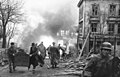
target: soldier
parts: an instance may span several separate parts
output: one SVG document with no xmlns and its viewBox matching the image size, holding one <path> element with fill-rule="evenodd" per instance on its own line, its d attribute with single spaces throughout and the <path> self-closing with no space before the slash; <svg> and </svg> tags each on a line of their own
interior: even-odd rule
<svg viewBox="0 0 120 77">
<path fill-rule="evenodd" d="M 14 42 L 11 42 L 11 46 L 8 50 L 7 55 L 8 53 L 9 65 L 9 72 L 12 73 L 12 67 L 14 72 L 15 71 L 14 58 L 15 53 L 17 52 L 15 46 L 14 47 Z"/>
<path fill-rule="evenodd" d="M 46 49 L 44 45 L 43 46 L 43 42 L 41 42 L 41 43 L 38 47 L 38 51 L 39 55 L 36 56 L 38 57 L 36 57 L 40 66 L 43 67 L 44 63 L 44 60 L 46 56 Z"/>
<path fill-rule="evenodd" d="M 112 75 L 112 65 L 111 60 L 114 58 L 111 56 L 112 46 L 109 42 L 104 42 L 101 47 L 101 52 L 96 56 L 92 57 L 90 61 L 88 63 L 85 68 L 85 71 L 84 70 L 83 75 L 85 77 L 111 77 Z M 87 72 L 87 74 L 87 75 L 84 73 L 87 71 L 90 71 L 88 72 L 90 73 Z M 90 75 L 88 76 L 87 76 L 88 74 Z"/>
<path fill-rule="evenodd" d="M 36 61 L 37 49 L 35 43 L 32 43 L 32 45 L 30 49 L 30 62 L 28 68 L 29 71 L 31 64 L 33 65 L 33 74 L 35 70 L 35 69 L 38 64 L 37 59 Z"/>
<path fill-rule="evenodd" d="M 50 60 L 50 51 L 51 45 L 48 45 L 50 46 L 46 49 L 48 52 L 48 56 Z"/>
<path fill-rule="evenodd" d="M 59 60 L 59 56 L 60 54 L 58 49 L 55 45 L 55 42 L 53 42 L 53 46 L 50 47 L 50 59 L 52 67 L 52 68 L 56 68 Z"/>
<path fill-rule="evenodd" d="M 38 49 L 40 52 L 43 59 L 44 60 L 46 56 L 46 48 L 43 44 L 43 42 L 41 42 L 41 43 L 38 47 Z"/>
<path fill-rule="evenodd" d="M 58 48 L 60 51 L 61 47 L 61 44 L 58 44 Z"/>
<path fill-rule="evenodd" d="M 66 59 L 67 54 L 66 53 L 67 48 L 67 44 L 64 44 L 63 48 L 62 49 L 62 60 L 65 61 Z"/>
<path fill-rule="evenodd" d="M 62 50 L 63 50 L 61 46 L 61 44 L 58 44 L 59 56 L 59 60 L 61 57 L 60 53 L 61 51 Z"/>
</svg>

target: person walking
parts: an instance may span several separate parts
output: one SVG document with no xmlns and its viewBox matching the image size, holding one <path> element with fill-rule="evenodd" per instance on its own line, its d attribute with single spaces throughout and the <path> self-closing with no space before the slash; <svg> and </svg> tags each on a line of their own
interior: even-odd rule
<svg viewBox="0 0 120 77">
<path fill-rule="evenodd" d="M 50 47 L 50 59 L 52 67 L 52 68 L 56 68 L 59 62 L 59 57 L 60 55 L 58 47 L 55 46 L 55 42 L 53 42 L 53 46 Z"/>
<path fill-rule="evenodd" d="M 51 45 L 48 45 L 50 46 L 46 49 L 48 54 L 48 58 L 50 59 L 50 51 Z"/>
<path fill-rule="evenodd" d="M 8 52 L 7 52 L 9 63 L 9 72 L 12 73 L 12 70 L 15 71 L 14 58 L 15 55 L 17 51 L 15 47 L 14 42 L 11 42 L 11 45 L 9 49 L 8 47 Z"/>
<path fill-rule="evenodd" d="M 38 64 L 37 59 L 36 61 L 37 49 L 35 43 L 32 43 L 31 48 L 30 46 L 30 51 L 29 56 L 30 54 L 30 59 L 28 69 L 29 70 L 31 65 L 33 65 L 33 74 L 35 71 L 35 69 Z"/>
<path fill-rule="evenodd" d="M 46 48 L 43 43 L 42 41 L 41 43 L 38 47 L 38 51 L 39 50 L 41 55 L 43 59 L 44 60 L 46 56 Z"/>
</svg>

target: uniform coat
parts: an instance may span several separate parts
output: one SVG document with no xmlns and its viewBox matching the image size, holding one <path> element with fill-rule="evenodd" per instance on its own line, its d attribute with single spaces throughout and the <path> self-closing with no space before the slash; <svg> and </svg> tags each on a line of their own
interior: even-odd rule
<svg viewBox="0 0 120 77">
<path fill-rule="evenodd" d="M 44 59 L 45 59 L 46 53 L 46 49 L 44 45 L 40 44 L 38 48 L 38 50 L 39 50 L 41 55 L 43 58 Z"/>
<path fill-rule="evenodd" d="M 59 49 L 57 47 L 53 46 L 51 47 L 50 48 L 50 56 L 51 64 L 53 67 L 57 67 L 56 66 L 58 63 L 60 56 Z"/>
<path fill-rule="evenodd" d="M 14 60 L 14 56 L 17 51 L 16 52 L 16 48 L 11 46 L 8 50 L 7 55 L 8 55 L 9 63 L 9 67 L 11 73 L 12 71 L 12 69 L 15 70 Z M 11 68 L 12 66 L 13 68 Z"/>
<path fill-rule="evenodd" d="M 38 64 L 37 59 L 36 61 L 37 49 L 35 46 L 32 46 L 30 49 L 30 56 L 31 54 L 30 59 L 29 67 L 28 67 L 29 69 L 31 64 L 32 64 L 34 69 Z"/>
</svg>

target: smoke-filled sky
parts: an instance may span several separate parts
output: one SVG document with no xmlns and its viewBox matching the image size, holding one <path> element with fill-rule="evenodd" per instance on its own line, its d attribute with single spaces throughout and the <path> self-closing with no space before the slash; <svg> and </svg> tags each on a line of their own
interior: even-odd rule
<svg viewBox="0 0 120 77">
<path fill-rule="evenodd" d="M 78 9 L 77 5 L 79 0 L 24 0 L 24 7 L 23 7 L 25 15 L 26 20 L 20 29 L 21 33 L 18 38 L 19 43 L 21 43 L 23 47 L 28 47 L 33 42 L 35 42 L 39 44 L 42 41 L 46 42 L 50 43 L 50 41 L 53 42 L 56 37 L 57 32 L 64 29 L 66 30 L 71 29 L 74 27 L 72 26 L 77 26 L 78 20 Z M 48 43 L 44 43 L 46 44 Z"/>
</svg>

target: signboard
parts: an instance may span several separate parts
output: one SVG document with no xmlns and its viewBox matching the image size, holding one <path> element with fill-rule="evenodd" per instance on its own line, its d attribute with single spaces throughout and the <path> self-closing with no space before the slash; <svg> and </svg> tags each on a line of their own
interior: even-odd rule
<svg viewBox="0 0 120 77">
<path fill-rule="evenodd" d="M 15 54 L 15 66 L 23 66 L 28 67 L 29 65 L 29 55 L 24 52 L 17 52 L 19 53 Z"/>
</svg>

